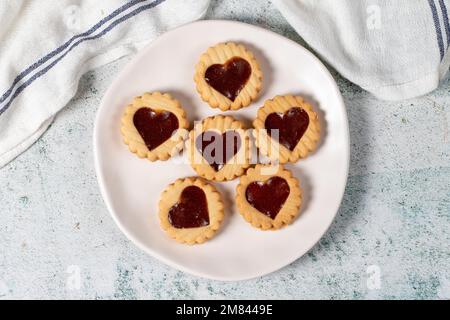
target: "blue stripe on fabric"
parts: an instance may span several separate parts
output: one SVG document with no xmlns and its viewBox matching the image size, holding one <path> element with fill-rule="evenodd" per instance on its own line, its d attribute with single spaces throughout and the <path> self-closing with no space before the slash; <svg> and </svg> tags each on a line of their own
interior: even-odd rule
<svg viewBox="0 0 450 320">
<path fill-rule="evenodd" d="M 17 83 L 37 68 L 64 50 L 69 46 L 76 40 L 90 35 L 112 19 L 126 10 L 146 0 L 132 0 L 114 11 L 109 15 L 101 20 L 99 22 L 83 33 L 74 36 L 62 45 L 43 57 L 20 73 L 14 80 L 11 86 L 0 98 L 0 103 L 4 102 L 12 92 Z"/>
<path fill-rule="evenodd" d="M 36 80 L 45 74 L 63 59 L 66 55 L 83 42 L 92 40 L 97 39 L 101 37 L 111 31 L 115 27 L 120 24 L 142 12 L 155 7 L 164 2 L 166 0 L 158 0 L 146 5 L 142 6 L 135 10 L 127 14 L 116 20 L 101 32 L 97 35 L 81 39 L 72 45 L 64 54 L 59 57 L 46 67 L 35 74 L 29 79 L 17 88 L 9 101 L 0 111 L 0 115 L 8 109 L 11 104 L 20 93 L 31 84 Z"/>
<path fill-rule="evenodd" d="M 444 54 L 444 50 L 443 41 L 439 19 L 437 9 L 433 0 L 428 0 L 432 14 L 435 26 L 438 44 L 439 49 L 440 53 L 440 57 L 441 61 L 442 61 Z"/>
<path fill-rule="evenodd" d="M 445 32 L 446 30 L 447 42 L 447 51 L 450 45 L 450 26 L 448 14 L 446 6 L 444 0 L 439 0 L 439 2 L 441 9 L 444 22 Z"/>
</svg>

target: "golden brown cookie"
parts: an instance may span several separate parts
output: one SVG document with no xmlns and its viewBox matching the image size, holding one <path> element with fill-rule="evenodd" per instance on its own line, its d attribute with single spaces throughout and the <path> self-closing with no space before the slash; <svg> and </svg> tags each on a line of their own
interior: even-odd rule
<svg viewBox="0 0 450 320">
<path fill-rule="evenodd" d="M 199 178 L 188 178 L 184 179 L 179 179 L 165 189 L 162 194 L 159 204 L 159 214 L 161 227 L 173 238 L 178 242 L 190 244 L 202 243 L 213 237 L 219 228 L 224 217 L 224 207 L 220 195 L 212 185 Z"/>
<path fill-rule="evenodd" d="M 186 148 L 189 161 L 194 170 L 201 176 L 209 180 L 215 180 L 220 181 L 227 180 L 231 180 L 243 174 L 249 165 L 250 153 L 250 144 L 249 135 L 241 122 L 229 116 L 222 116 L 220 115 L 204 119 L 201 123 L 195 124 L 189 135 Z"/>
<path fill-rule="evenodd" d="M 275 230 L 291 223 L 298 214 L 302 199 L 302 191 L 297 180 L 290 171 L 286 169 L 281 165 L 272 166 L 264 165 L 256 165 L 256 167 L 248 169 L 246 174 L 240 178 L 240 182 L 237 188 L 236 201 L 239 212 L 245 219 L 255 227 L 265 230 Z"/>
<path fill-rule="evenodd" d="M 146 93 L 141 96 L 135 98 L 126 108 L 121 121 L 122 122 L 121 131 L 124 141 L 128 146 L 130 151 L 137 154 L 141 158 L 147 158 L 151 161 L 162 160 L 167 160 L 174 154 L 180 151 L 183 146 L 183 142 L 187 135 L 187 129 L 189 125 L 185 112 L 178 101 L 166 93 L 153 92 L 155 93 Z"/>
<path fill-rule="evenodd" d="M 227 43 L 221 43 L 209 48 L 206 52 L 201 55 L 200 60 L 196 66 L 194 78 L 199 93 L 204 101 L 214 108 L 219 108 L 224 111 L 227 110 L 235 110 L 247 106 L 257 97 L 262 85 L 262 72 L 253 54 L 242 45 L 229 42 Z"/>
<path fill-rule="evenodd" d="M 320 136 L 320 125 L 318 116 L 314 111 L 311 105 L 300 96 L 285 95 L 287 96 L 277 96 L 270 100 L 265 101 L 264 106 L 258 110 L 257 117 L 253 123 L 255 130 L 252 132 L 255 138 L 255 142 L 261 153 L 267 156 L 273 161 L 280 161 L 278 163 L 295 162 L 301 158 L 305 158 L 308 154 L 316 149 Z"/>
</svg>

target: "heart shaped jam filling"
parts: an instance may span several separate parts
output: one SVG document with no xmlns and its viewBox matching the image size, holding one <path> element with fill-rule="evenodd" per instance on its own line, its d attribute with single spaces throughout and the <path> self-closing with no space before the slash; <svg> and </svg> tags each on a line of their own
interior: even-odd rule
<svg viewBox="0 0 450 320">
<path fill-rule="evenodd" d="M 246 84 L 252 72 L 251 66 L 249 62 L 239 57 L 234 57 L 222 64 L 214 64 L 208 67 L 205 73 L 204 78 L 209 85 L 232 101 L 234 101 Z"/>
<path fill-rule="evenodd" d="M 268 115 L 265 121 L 265 127 L 272 138 L 277 138 L 271 134 L 276 134 L 271 130 L 277 130 L 279 143 L 288 149 L 293 151 L 307 129 L 309 124 L 309 117 L 307 112 L 301 108 L 297 107 L 293 107 L 283 113 L 272 113 Z"/>
<path fill-rule="evenodd" d="M 241 139 L 239 134 L 234 131 L 226 131 L 225 133 L 221 134 L 214 131 L 206 131 L 197 136 L 195 144 L 197 150 L 201 153 L 203 157 L 217 173 L 239 150 L 241 146 Z"/>
<path fill-rule="evenodd" d="M 172 135 L 179 127 L 178 118 L 172 113 L 168 111 L 156 111 L 148 107 L 142 107 L 136 111 L 133 117 L 133 121 L 134 125 L 150 151 L 154 149 L 169 139 Z"/>
<path fill-rule="evenodd" d="M 253 207 L 262 213 L 274 220 L 281 209 L 289 195 L 290 191 L 289 185 L 285 179 L 275 176 L 264 182 L 256 181 L 249 184 L 246 189 L 246 199 Z"/>
<path fill-rule="evenodd" d="M 178 203 L 171 207 L 168 214 L 169 221 L 173 227 L 181 229 L 182 228 L 194 228 L 207 226 L 210 223 L 208 210 L 206 196 L 203 190 L 196 186 L 188 186 L 181 193 Z"/>
</svg>

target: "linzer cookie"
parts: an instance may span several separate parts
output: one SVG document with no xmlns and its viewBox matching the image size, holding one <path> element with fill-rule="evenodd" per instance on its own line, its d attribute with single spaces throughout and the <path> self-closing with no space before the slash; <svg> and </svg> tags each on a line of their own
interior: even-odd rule
<svg viewBox="0 0 450 320">
<path fill-rule="evenodd" d="M 227 43 L 221 43 L 209 48 L 205 53 L 201 55 L 200 60 L 196 66 L 194 78 L 197 86 L 197 90 L 204 101 L 214 108 L 219 108 L 224 111 L 227 110 L 235 110 L 247 106 L 257 97 L 262 85 L 262 73 L 258 63 L 251 52 L 241 45 L 229 42 Z"/>
<path fill-rule="evenodd" d="M 302 199 L 302 191 L 296 178 L 292 176 L 291 172 L 287 170 L 281 165 L 274 166 L 262 165 L 258 165 L 254 168 L 248 169 L 246 174 L 240 178 L 240 182 L 237 188 L 236 201 L 239 212 L 245 219 L 255 227 L 265 230 L 275 230 L 291 223 L 298 214 Z"/>
<path fill-rule="evenodd" d="M 126 108 L 122 120 L 121 132 L 123 137 L 124 142 L 128 145 L 130 151 L 137 154 L 140 158 L 147 158 L 151 161 L 162 160 L 166 160 L 182 148 L 189 124 L 186 118 L 185 112 L 178 101 L 174 99 L 167 93 L 163 94 L 156 92 L 154 93 L 146 93 L 141 96 L 135 98 Z"/>
<path fill-rule="evenodd" d="M 199 178 L 188 178 L 177 180 L 166 188 L 162 194 L 159 205 L 159 214 L 161 226 L 172 238 L 181 243 L 193 244 L 202 243 L 213 237 L 220 226 L 224 217 L 224 207 L 220 195 L 213 186 L 205 182 Z"/>
<path fill-rule="evenodd" d="M 305 158 L 308 154 L 316 149 L 320 136 L 320 125 L 318 117 L 309 103 L 299 96 L 286 95 L 288 96 L 277 96 L 271 100 L 267 100 L 262 107 L 258 110 L 257 117 L 253 123 L 255 129 L 253 133 L 255 138 L 255 142 L 261 153 L 267 156 L 274 161 L 279 161 L 280 163 L 295 162 L 301 158 Z"/>
<path fill-rule="evenodd" d="M 231 180 L 243 174 L 249 165 L 250 151 L 250 145 L 249 136 L 242 123 L 229 116 L 215 116 L 204 119 L 201 123 L 196 124 L 190 133 L 186 148 L 189 161 L 194 170 L 201 176 L 209 180 L 215 180 L 220 181 L 227 180 Z"/>
</svg>

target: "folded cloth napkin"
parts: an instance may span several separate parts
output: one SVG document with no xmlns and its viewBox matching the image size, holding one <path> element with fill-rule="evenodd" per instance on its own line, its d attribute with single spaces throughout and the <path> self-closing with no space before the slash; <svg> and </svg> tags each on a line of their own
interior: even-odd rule
<svg viewBox="0 0 450 320">
<path fill-rule="evenodd" d="M 34 143 L 47 128 L 55 115 L 75 95 L 80 76 L 90 69 L 105 64 L 135 51 L 144 44 L 153 39 L 166 30 L 200 18 L 204 15 L 209 5 L 209 0 L 110 0 L 106 1 L 90 0 L 41 0 L 37 1 L 19 0 L 2 0 L 0 6 L 0 72 L 0 168 Z"/>
<path fill-rule="evenodd" d="M 381 99 L 394 100 L 406 99 L 425 94 L 435 89 L 448 72 L 450 61 L 450 31 L 449 18 L 450 0 L 295 0 L 273 0 L 275 5 L 304 40 L 325 60 L 346 78 Z"/>
</svg>

